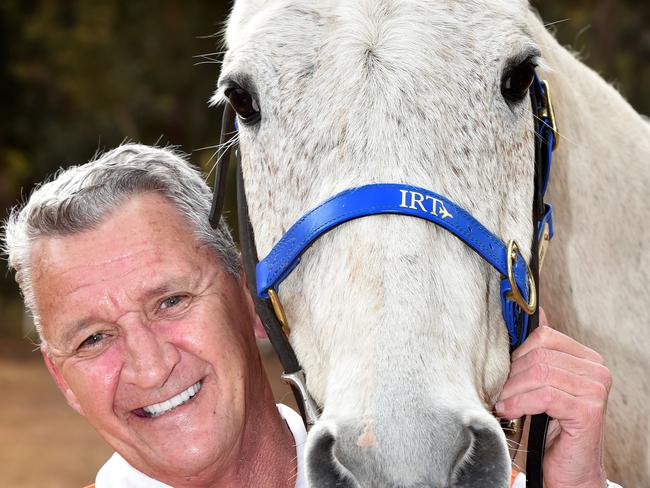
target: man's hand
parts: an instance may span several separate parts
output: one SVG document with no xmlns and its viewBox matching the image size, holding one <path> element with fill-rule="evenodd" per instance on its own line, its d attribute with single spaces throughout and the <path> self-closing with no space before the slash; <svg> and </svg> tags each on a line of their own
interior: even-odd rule
<svg viewBox="0 0 650 488">
<path fill-rule="evenodd" d="M 611 387 L 611 373 L 603 364 L 603 359 L 599 354 L 561 333 L 550 328 L 544 313 L 540 310 L 540 325 L 523 344 L 512 353 L 511 371 L 495 408 L 499 416 L 510 419 L 546 412 L 552 419 L 548 433 L 543 468 L 546 488 L 599 488 L 607 486 L 603 461 L 605 416 L 609 391 Z"/>
</svg>

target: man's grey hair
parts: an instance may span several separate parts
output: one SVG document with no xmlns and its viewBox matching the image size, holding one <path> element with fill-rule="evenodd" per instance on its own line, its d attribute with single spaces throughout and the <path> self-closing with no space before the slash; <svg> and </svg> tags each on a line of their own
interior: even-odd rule
<svg viewBox="0 0 650 488">
<path fill-rule="evenodd" d="M 4 226 L 3 252 L 8 256 L 9 267 L 14 269 L 27 307 L 32 314 L 39 336 L 43 340 L 32 283 L 31 268 L 31 251 L 33 243 L 39 238 L 51 236 L 68 236 L 95 228 L 106 219 L 108 215 L 131 196 L 147 192 L 156 192 L 167 198 L 180 212 L 194 229 L 194 236 L 199 243 L 210 246 L 220 257 L 226 270 L 237 276 L 240 268 L 239 254 L 223 220 L 217 230 L 212 229 L 208 220 L 212 195 L 199 170 L 187 162 L 184 155 L 169 148 L 161 148 L 135 144 L 125 144 L 100 156 L 86 164 L 63 169 L 54 175 L 52 180 L 37 187 L 24 206 L 13 208 Z"/>
</svg>

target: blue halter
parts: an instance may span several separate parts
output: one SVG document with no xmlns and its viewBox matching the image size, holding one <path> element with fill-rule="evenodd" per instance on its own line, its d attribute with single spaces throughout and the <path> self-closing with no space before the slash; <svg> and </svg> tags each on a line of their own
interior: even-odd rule
<svg viewBox="0 0 650 488">
<path fill-rule="evenodd" d="M 256 266 L 256 279 L 257 293 L 260 298 L 269 299 L 269 290 L 277 291 L 278 286 L 300 262 L 300 256 L 322 235 L 342 223 L 365 216 L 384 214 L 393 214 L 417 217 L 436 224 L 457 236 L 498 271 L 502 275 L 500 291 L 503 318 L 509 334 L 511 348 L 518 346 L 527 338 L 528 316 L 535 310 L 526 310 L 512 297 L 518 293 L 526 303 L 534 292 L 534 282 L 527 264 L 516 247 L 510 248 L 464 209 L 445 197 L 427 189 L 401 184 L 385 183 L 361 186 L 343 191 L 310 210 L 293 225 Z M 548 182 L 555 139 L 555 128 L 551 113 L 539 124 L 536 136 L 547 142 L 542 190 L 542 197 L 545 192 Z M 546 225 L 549 239 L 553 236 L 552 207 L 546 203 L 543 218 L 536 223 L 539 241 L 543 241 Z M 545 94 L 545 88 L 535 76 L 535 82 L 540 93 Z"/>
</svg>

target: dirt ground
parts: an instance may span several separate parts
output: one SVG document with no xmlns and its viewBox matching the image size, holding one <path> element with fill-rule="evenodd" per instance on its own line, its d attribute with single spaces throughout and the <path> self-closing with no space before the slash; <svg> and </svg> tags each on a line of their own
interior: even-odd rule
<svg viewBox="0 0 650 488">
<path fill-rule="evenodd" d="M 32 352 L 33 348 L 28 342 L 0 338 L 0 394 L 6 400 L 0 403 L 0 488 L 78 488 L 93 482 L 97 470 L 111 454 L 111 448 L 66 403 L 46 369 L 38 352 Z M 289 388 L 278 382 L 280 368 L 268 344 L 261 343 L 261 352 L 267 367 L 277 401 L 294 406 Z"/>
</svg>

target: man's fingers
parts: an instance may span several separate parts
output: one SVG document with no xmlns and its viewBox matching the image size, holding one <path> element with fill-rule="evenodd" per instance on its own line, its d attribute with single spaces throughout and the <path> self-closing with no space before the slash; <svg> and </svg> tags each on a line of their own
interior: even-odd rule
<svg viewBox="0 0 650 488">
<path fill-rule="evenodd" d="M 601 355 L 571 338 L 545 325 L 540 325 L 527 339 L 526 341 L 513 352 L 511 357 L 513 361 L 523 356 L 535 348 L 544 348 L 558 351 L 598 363 L 603 363 L 603 359 Z"/>
<path fill-rule="evenodd" d="M 518 418 L 524 415 L 532 415 L 545 413 L 558 420 L 563 426 L 563 430 L 568 431 L 572 428 L 582 431 L 588 430 L 595 423 L 603 421 L 606 404 L 606 400 L 576 397 L 555 387 L 546 385 L 538 389 L 515 395 L 500 401 L 495 406 L 497 414 L 504 418 Z"/>
<path fill-rule="evenodd" d="M 544 387 L 549 386 L 577 397 L 588 397 L 596 399 L 606 399 L 608 394 L 607 386 L 596 379 L 579 375 L 571 371 L 552 365 L 544 363 L 535 363 L 529 368 L 509 378 L 501 393 L 500 398 L 505 399 Z"/>
<path fill-rule="evenodd" d="M 585 359 L 580 358 L 560 351 L 542 348 L 535 348 L 512 362 L 509 377 L 513 378 L 534 366 L 541 364 L 563 369 L 581 377 L 587 377 L 599 382 L 609 391 L 611 387 L 612 377 L 609 369 L 602 364 Z"/>
</svg>

